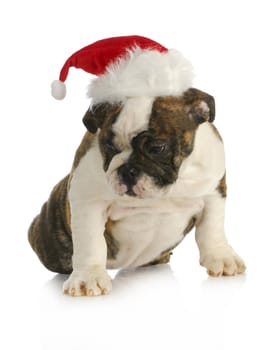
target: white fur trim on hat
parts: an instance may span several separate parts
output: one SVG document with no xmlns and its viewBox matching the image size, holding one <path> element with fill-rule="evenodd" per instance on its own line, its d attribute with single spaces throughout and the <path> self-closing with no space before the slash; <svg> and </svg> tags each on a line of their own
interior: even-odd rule
<svg viewBox="0 0 270 350">
<path fill-rule="evenodd" d="M 181 53 L 176 50 L 171 50 L 162 53 L 154 50 L 147 50 L 136 47 L 132 50 L 127 50 L 127 55 L 108 66 L 105 73 L 92 81 L 89 86 L 87 96 L 93 98 L 95 103 L 105 101 L 122 101 L 128 97 L 145 96 L 155 97 L 160 96 L 173 96 L 180 95 L 185 91 L 192 86 L 194 74 L 192 65 Z"/>
</svg>

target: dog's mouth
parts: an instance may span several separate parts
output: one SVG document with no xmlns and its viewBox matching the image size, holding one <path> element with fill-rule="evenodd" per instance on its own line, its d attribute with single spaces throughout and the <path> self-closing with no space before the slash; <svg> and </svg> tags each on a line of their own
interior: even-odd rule
<svg viewBox="0 0 270 350">
<path fill-rule="evenodd" d="M 132 197 L 143 198 L 144 198 L 145 193 L 145 189 L 142 182 L 138 181 L 135 185 L 128 185 L 121 183 L 119 185 L 117 189 L 118 194 L 123 195 L 127 195 Z"/>
<path fill-rule="evenodd" d="M 128 177 L 125 172 L 123 177 L 123 173 L 119 172 L 119 167 L 107 173 L 108 182 L 115 194 L 122 197 L 125 196 L 130 198 L 145 199 L 157 197 L 164 195 L 167 191 L 167 187 L 162 187 L 158 186 L 153 178 L 146 174 L 142 172 L 136 174 L 136 177 L 134 173 L 129 171 Z"/>
<path fill-rule="evenodd" d="M 135 197 L 137 196 L 133 190 L 134 189 L 128 189 L 126 193 L 126 194 L 130 196 Z"/>
</svg>

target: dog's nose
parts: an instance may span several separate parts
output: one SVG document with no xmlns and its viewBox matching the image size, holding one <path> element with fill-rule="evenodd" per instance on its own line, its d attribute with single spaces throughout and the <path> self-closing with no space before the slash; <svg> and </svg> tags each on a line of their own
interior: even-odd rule
<svg viewBox="0 0 270 350">
<path fill-rule="evenodd" d="M 120 180 L 130 188 L 136 184 L 139 171 L 133 166 L 127 164 L 123 164 L 118 170 L 118 173 Z"/>
<path fill-rule="evenodd" d="M 138 172 L 134 167 L 132 167 L 128 169 L 128 171 L 129 175 L 133 178 L 137 176 Z"/>
</svg>

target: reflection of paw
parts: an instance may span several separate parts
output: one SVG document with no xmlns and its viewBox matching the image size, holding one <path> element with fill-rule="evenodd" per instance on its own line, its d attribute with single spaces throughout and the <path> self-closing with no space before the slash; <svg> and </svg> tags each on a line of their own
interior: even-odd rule
<svg viewBox="0 0 270 350">
<path fill-rule="evenodd" d="M 99 267 L 95 267 L 85 271 L 86 270 L 78 271 L 73 271 L 69 278 L 64 282 L 63 288 L 64 294 L 75 296 L 97 296 L 103 294 L 108 294 L 112 287 L 111 280 L 105 269 Z"/>
<path fill-rule="evenodd" d="M 234 251 L 229 245 L 223 245 L 225 246 L 213 248 L 208 250 L 202 254 L 201 253 L 200 264 L 205 267 L 206 267 L 208 274 L 213 277 L 219 277 L 223 275 L 230 276 L 236 275 L 244 272 L 246 268 L 244 262 Z"/>
</svg>

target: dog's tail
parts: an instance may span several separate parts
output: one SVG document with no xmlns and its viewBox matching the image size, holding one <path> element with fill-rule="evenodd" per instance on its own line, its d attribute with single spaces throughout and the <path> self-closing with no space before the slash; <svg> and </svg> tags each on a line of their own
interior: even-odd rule
<svg viewBox="0 0 270 350">
<path fill-rule="evenodd" d="M 43 206 L 39 215 L 37 215 L 30 226 L 28 233 L 28 239 L 31 246 L 45 267 L 54 272 L 63 273 L 72 273 L 72 259 L 73 249 L 70 225 L 70 211 L 68 199 L 68 190 L 69 176 L 67 176 L 55 186 L 47 202 Z"/>
</svg>

